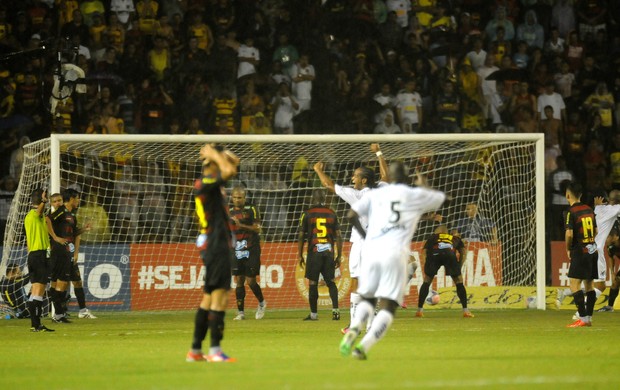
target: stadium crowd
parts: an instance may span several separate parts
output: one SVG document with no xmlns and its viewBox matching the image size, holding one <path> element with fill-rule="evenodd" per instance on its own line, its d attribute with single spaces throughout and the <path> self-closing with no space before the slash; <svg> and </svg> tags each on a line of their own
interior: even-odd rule
<svg viewBox="0 0 620 390">
<path fill-rule="evenodd" d="M 620 188 L 620 2 L 608 0 L 267 0 L 4 0 L 0 6 L 0 160 L 0 219 L 5 221 L 11 196 L 19 180 L 23 156 L 22 145 L 55 132 L 97 134 L 196 134 L 439 133 L 545 132 L 546 138 L 546 168 L 550 204 L 563 206 L 560 182 L 573 178 L 583 182 L 588 193 Z M 50 113 L 49 97 L 60 62 L 73 62 L 85 71 L 86 93 L 59 100 L 54 113 Z M 288 175 L 283 186 L 289 186 L 294 177 Z M 154 199 L 151 206 L 157 208 L 161 199 Z M 128 183 L 119 192 L 132 190 Z"/>
</svg>

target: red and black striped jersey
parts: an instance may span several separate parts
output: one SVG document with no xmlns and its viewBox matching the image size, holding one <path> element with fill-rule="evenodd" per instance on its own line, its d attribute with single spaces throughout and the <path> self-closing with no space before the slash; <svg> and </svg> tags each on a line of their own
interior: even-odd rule
<svg viewBox="0 0 620 390">
<path fill-rule="evenodd" d="M 230 216 L 236 218 L 240 224 L 247 225 L 252 225 L 255 223 L 260 223 L 261 219 L 258 209 L 253 205 L 246 205 L 240 208 L 230 207 L 229 212 Z M 239 228 L 237 224 L 232 223 L 232 230 L 238 243 L 244 240 L 248 243 L 244 246 L 248 249 L 260 244 L 259 234 L 250 230 Z"/>
<path fill-rule="evenodd" d="M 337 216 L 334 211 L 327 207 L 321 205 L 317 205 L 310 208 L 301 214 L 299 226 L 300 232 L 303 232 L 308 243 L 308 254 L 324 252 L 328 251 L 334 253 L 334 245 L 340 226 Z"/>
<path fill-rule="evenodd" d="M 449 250 L 455 252 L 463 248 L 464 244 L 460 237 L 456 236 L 446 233 L 437 233 L 428 238 L 424 245 L 424 249 L 428 252 L 431 252 L 445 250 Z"/>
<path fill-rule="evenodd" d="M 76 236 L 78 223 L 77 218 L 73 212 L 68 210 L 63 204 L 49 216 L 51 221 L 54 232 L 57 236 L 65 239 L 69 243 L 74 243 Z M 54 240 L 50 240 L 52 244 L 52 249 L 59 250 L 57 249 L 69 250 L 69 246 L 56 243 Z"/>
<path fill-rule="evenodd" d="M 596 224 L 595 214 L 589 206 L 579 202 L 578 202 L 570 206 L 566 215 L 565 228 L 567 230 L 571 229 L 573 232 L 573 249 L 583 248 L 595 242 Z"/>
<path fill-rule="evenodd" d="M 196 213 L 199 221 L 200 229 L 200 234 L 207 234 L 209 245 L 218 247 L 225 245 L 232 249 L 232 236 L 227 204 L 224 193 L 225 193 L 224 186 L 225 182 L 219 173 L 215 175 L 203 175 L 194 182 L 194 192 Z"/>
</svg>

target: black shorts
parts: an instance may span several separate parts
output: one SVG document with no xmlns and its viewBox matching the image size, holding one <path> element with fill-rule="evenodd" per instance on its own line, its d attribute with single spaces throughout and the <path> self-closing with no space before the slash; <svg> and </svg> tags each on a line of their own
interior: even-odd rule
<svg viewBox="0 0 620 390">
<path fill-rule="evenodd" d="M 248 257 L 237 257 L 238 253 L 244 251 L 236 251 L 236 258 L 233 265 L 232 274 L 236 276 L 240 275 L 248 277 L 255 277 L 260 274 L 260 268 L 261 264 L 260 262 L 261 252 L 260 247 L 256 248 L 253 248 L 248 251 Z"/>
<path fill-rule="evenodd" d="M 52 251 L 51 258 L 52 268 L 51 277 L 53 282 L 58 280 L 67 282 L 71 280 L 72 267 L 73 267 L 72 255 L 70 252 L 62 251 Z"/>
<path fill-rule="evenodd" d="M 222 289 L 229 290 L 231 285 L 232 266 L 233 258 L 233 253 L 232 249 L 221 248 L 216 251 L 214 247 L 209 249 L 201 250 L 200 253 L 201 258 L 206 269 L 205 276 L 204 292 L 209 293 L 209 294 L 218 289 Z"/>
<path fill-rule="evenodd" d="M 319 275 L 322 274 L 324 280 L 329 281 L 334 279 L 335 275 L 335 271 L 334 256 L 332 252 L 325 252 L 321 253 L 312 253 L 307 255 L 306 262 L 306 268 L 305 277 L 312 281 L 319 281 Z"/>
<path fill-rule="evenodd" d="M 593 280 L 598 278 L 598 255 L 596 252 L 592 254 L 584 253 L 580 250 L 571 252 L 571 258 L 568 275 L 569 278 L 584 280 Z"/>
<path fill-rule="evenodd" d="M 457 260 L 456 254 L 450 250 L 444 250 L 427 253 L 426 261 L 424 267 L 424 273 L 429 277 L 434 277 L 442 266 L 445 268 L 445 274 L 454 278 L 461 275 L 461 264 Z"/>
<path fill-rule="evenodd" d="M 47 250 L 40 250 L 28 253 L 27 263 L 28 265 L 29 278 L 31 283 L 36 283 L 47 284 L 50 279 L 50 272 L 49 265 L 47 257 Z"/>
<path fill-rule="evenodd" d="M 75 282 L 81 282 L 82 280 L 78 264 L 76 262 L 72 262 L 72 267 L 70 277 L 70 281 Z"/>
</svg>

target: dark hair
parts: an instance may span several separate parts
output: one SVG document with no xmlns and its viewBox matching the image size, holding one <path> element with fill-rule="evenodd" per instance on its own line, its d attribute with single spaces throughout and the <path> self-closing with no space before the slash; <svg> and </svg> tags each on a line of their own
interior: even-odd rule
<svg viewBox="0 0 620 390">
<path fill-rule="evenodd" d="M 75 198 L 79 197 L 79 193 L 75 189 L 69 188 L 67 189 L 65 189 L 62 193 L 63 198 L 63 202 L 68 202 L 71 198 Z"/>
<path fill-rule="evenodd" d="M 41 202 L 42 204 L 42 195 L 44 191 L 44 190 L 39 188 L 34 190 L 31 195 L 31 201 L 33 205 L 39 205 Z"/>
<path fill-rule="evenodd" d="M 360 168 L 359 166 L 360 171 L 360 175 L 362 179 L 366 179 L 366 186 L 370 188 L 375 188 L 376 186 L 375 177 L 375 173 L 372 169 L 365 166 L 361 166 Z"/>
<path fill-rule="evenodd" d="M 326 194 L 324 190 L 322 189 L 314 189 L 312 193 L 312 204 L 324 204 L 325 202 Z"/>
<path fill-rule="evenodd" d="M 583 190 L 583 188 L 581 184 L 573 181 L 573 182 L 568 183 L 566 187 L 566 190 L 570 192 L 574 197 L 579 198 L 581 197 Z"/>
<path fill-rule="evenodd" d="M 405 166 L 402 161 L 395 161 L 391 163 L 389 168 L 391 180 L 398 183 L 405 183 L 407 180 L 407 174 Z"/>
</svg>

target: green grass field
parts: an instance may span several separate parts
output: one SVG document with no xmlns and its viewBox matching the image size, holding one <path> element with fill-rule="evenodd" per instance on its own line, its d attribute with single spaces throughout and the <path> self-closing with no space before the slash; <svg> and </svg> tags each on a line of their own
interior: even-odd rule
<svg viewBox="0 0 620 390">
<path fill-rule="evenodd" d="M 238 363 L 186 363 L 185 358 L 191 339 L 193 327 L 193 312 L 158 313 L 99 313 L 96 320 L 76 320 L 71 324 L 51 324 L 50 319 L 43 319 L 46 326 L 56 329 L 55 333 L 29 333 L 29 320 L 0 320 L 0 389 L 309 389 L 476 388 L 499 389 L 571 389 L 620 389 L 620 377 L 617 373 L 620 360 L 620 313 L 596 313 L 593 328 L 565 329 L 573 312 L 565 311 L 506 310 L 477 312 L 474 319 L 461 319 L 460 310 L 427 311 L 425 319 L 414 318 L 414 309 L 400 311 L 388 335 L 371 350 L 367 362 L 339 356 L 340 327 L 346 325 L 347 312 L 339 322 L 331 320 L 329 311 L 323 310 L 318 322 L 301 322 L 305 312 L 268 312 L 264 320 L 255 321 L 251 312 L 245 321 L 232 321 L 232 312 L 228 313 L 223 347 L 228 354 L 237 358 Z"/>
</svg>

